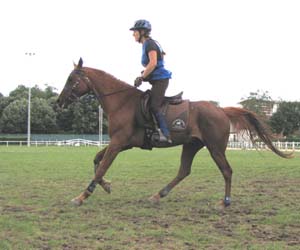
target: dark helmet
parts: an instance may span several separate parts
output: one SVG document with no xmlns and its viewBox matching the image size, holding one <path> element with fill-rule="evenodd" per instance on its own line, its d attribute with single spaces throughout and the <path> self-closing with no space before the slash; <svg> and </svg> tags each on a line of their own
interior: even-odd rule
<svg viewBox="0 0 300 250">
<path fill-rule="evenodd" d="M 137 20 L 132 28 L 129 29 L 133 31 L 135 30 L 139 30 L 143 29 L 148 31 L 149 33 L 151 30 L 151 25 L 149 21 L 142 19 L 141 20 Z"/>
</svg>

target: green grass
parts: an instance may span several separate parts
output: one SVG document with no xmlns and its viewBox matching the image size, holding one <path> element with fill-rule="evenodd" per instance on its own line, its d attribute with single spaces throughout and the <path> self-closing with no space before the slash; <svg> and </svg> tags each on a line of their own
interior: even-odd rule
<svg viewBox="0 0 300 250">
<path fill-rule="evenodd" d="M 227 157 L 233 168 L 232 199 L 232 206 L 223 210 L 218 204 L 224 195 L 224 183 L 223 178 L 206 150 L 202 150 L 195 158 L 191 174 L 157 205 L 150 204 L 147 199 L 167 184 L 177 173 L 181 148 L 161 149 L 146 151 L 135 149 L 121 153 L 108 171 L 106 178 L 112 181 L 112 192 L 109 196 L 98 186 L 93 195 L 80 207 L 71 206 L 70 200 L 79 194 L 89 183 L 93 175 L 93 159 L 98 149 L 94 147 L 79 147 L 75 148 L 61 147 L 15 147 L 0 147 L 0 249 L 22 250 L 31 249 L 62 249 L 66 250 L 87 249 L 111 250 L 144 249 L 190 250 L 207 249 L 244 249 L 255 250 L 299 249 L 300 241 L 300 154 L 296 152 L 296 158 L 288 160 L 280 158 L 270 152 L 252 151 L 227 151 Z"/>
</svg>

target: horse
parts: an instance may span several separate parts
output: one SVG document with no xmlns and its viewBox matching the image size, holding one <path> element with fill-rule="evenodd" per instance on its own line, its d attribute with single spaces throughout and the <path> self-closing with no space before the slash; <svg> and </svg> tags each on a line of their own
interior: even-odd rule
<svg viewBox="0 0 300 250">
<path fill-rule="evenodd" d="M 78 196 L 71 200 L 73 204 L 79 206 L 92 194 L 98 183 L 107 193 L 111 193 L 111 183 L 103 178 L 105 174 L 118 154 L 123 151 L 130 149 L 134 147 L 143 148 L 145 141 L 145 127 L 142 123 L 137 121 L 141 114 L 141 102 L 144 92 L 102 70 L 87 67 L 83 67 L 83 62 L 81 57 L 78 64 L 74 64 L 74 68 L 67 79 L 64 87 L 57 100 L 58 104 L 61 108 L 65 107 L 74 101 L 86 94 L 91 93 L 95 95 L 107 116 L 108 120 L 108 130 L 110 141 L 106 147 L 97 153 L 94 159 L 94 166 L 95 174 L 92 180 L 86 189 Z M 182 145 L 181 161 L 178 173 L 175 178 L 171 181 L 157 193 L 151 196 L 149 200 L 154 203 L 159 203 L 161 198 L 166 197 L 171 190 L 186 177 L 191 173 L 191 168 L 194 157 L 199 150 L 206 147 L 222 174 L 225 182 L 225 195 L 221 202 L 223 207 L 228 207 L 231 203 L 231 183 L 233 171 L 227 159 L 225 154 L 230 132 L 230 125 L 234 126 L 237 132 L 246 130 L 254 144 L 257 135 L 268 147 L 272 151 L 279 156 L 285 158 L 291 158 L 293 153 L 285 153 L 277 149 L 272 142 L 272 134 L 269 128 L 263 120 L 255 113 L 245 109 L 236 107 L 228 107 L 222 108 L 217 106 L 210 102 L 204 101 L 197 101 L 193 102 L 188 100 L 186 107 L 189 114 L 187 118 L 186 127 L 183 131 L 179 133 L 171 130 L 172 143 L 158 144 L 153 146 L 162 148 Z M 175 105 L 171 105 L 174 111 L 181 107 Z"/>
</svg>

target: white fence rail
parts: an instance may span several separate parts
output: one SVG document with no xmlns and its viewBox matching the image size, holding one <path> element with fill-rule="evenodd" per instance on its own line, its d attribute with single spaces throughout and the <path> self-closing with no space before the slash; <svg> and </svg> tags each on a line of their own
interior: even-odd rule
<svg viewBox="0 0 300 250">
<path fill-rule="evenodd" d="M 254 146 L 251 141 L 245 141 L 237 142 L 229 141 L 227 147 L 227 148 L 232 149 L 245 149 L 243 150 L 252 149 L 268 149 L 268 148 L 265 143 L 261 142 L 257 142 Z M 300 150 L 300 142 L 284 142 L 277 141 L 272 143 L 280 150 L 292 150 L 297 151 L 295 150 Z"/>
<path fill-rule="evenodd" d="M 98 147 L 106 145 L 110 142 L 108 141 L 102 141 L 102 143 L 98 141 L 79 139 L 71 139 L 73 140 L 51 141 L 32 141 L 30 142 L 30 146 L 37 146 L 35 147 L 42 146 L 98 146 Z M 242 149 L 246 150 L 257 149 L 267 149 L 267 147 L 264 143 L 260 142 L 256 143 L 254 146 L 251 142 L 247 141 L 237 142 L 229 141 L 228 144 L 228 149 Z M 300 142 L 282 142 L 276 141 L 278 142 L 273 142 L 276 147 L 281 150 L 289 150 L 300 151 Z M 27 141 L 0 141 L 0 146 L 27 146 Z"/>
<path fill-rule="evenodd" d="M 32 141 L 30 142 L 30 146 L 76 146 L 99 146 L 106 145 L 110 142 L 108 141 L 101 141 L 103 142 L 89 140 L 79 139 L 72 139 L 72 140 L 52 141 Z M 0 146 L 13 146 L 11 145 L 18 146 L 28 146 L 27 141 L 0 141 Z"/>
</svg>

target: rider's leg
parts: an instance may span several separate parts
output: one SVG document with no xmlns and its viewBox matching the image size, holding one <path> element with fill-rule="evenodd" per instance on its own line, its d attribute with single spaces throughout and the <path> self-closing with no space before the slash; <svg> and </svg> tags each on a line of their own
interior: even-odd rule
<svg viewBox="0 0 300 250">
<path fill-rule="evenodd" d="M 170 133 L 168 128 L 167 125 L 164 115 L 160 112 L 156 112 L 154 115 L 159 125 L 159 127 L 164 137 L 168 138 L 170 137 Z"/>
<path fill-rule="evenodd" d="M 160 133 L 160 141 L 166 141 L 171 142 L 169 129 L 168 129 L 166 121 L 164 115 L 160 112 L 160 108 L 163 102 L 166 90 L 168 86 L 169 80 L 170 79 L 163 79 L 161 80 L 149 81 L 152 86 L 151 102 L 150 107 L 151 111 L 154 115 L 157 122 L 162 133 Z"/>
</svg>

